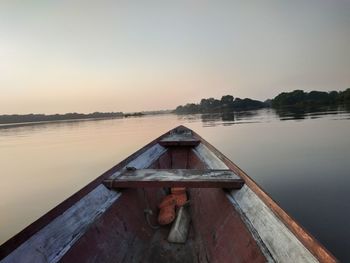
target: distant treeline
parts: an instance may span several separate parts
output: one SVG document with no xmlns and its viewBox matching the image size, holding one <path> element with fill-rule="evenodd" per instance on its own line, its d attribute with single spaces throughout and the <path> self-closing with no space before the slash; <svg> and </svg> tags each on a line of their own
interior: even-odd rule
<svg viewBox="0 0 350 263">
<path fill-rule="evenodd" d="M 295 90 L 291 92 L 284 92 L 275 97 L 272 101 L 271 104 L 274 108 L 290 106 L 295 107 L 311 107 L 320 106 L 339 105 L 350 104 L 350 88 L 343 91 L 339 91 L 341 92 L 336 91 L 326 92 L 317 91 L 305 92 L 302 90 Z"/>
<path fill-rule="evenodd" d="M 253 110 L 268 107 L 278 108 L 283 107 L 312 107 L 336 105 L 343 105 L 350 104 L 350 89 L 347 90 L 338 92 L 338 91 L 325 92 L 317 91 L 306 92 L 302 90 L 295 90 L 291 92 L 285 92 L 281 93 L 272 100 L 267 100 L 264 102 L 247 98 L 243 99 L 235 98 L 231 95 L 226 95 L 219 99 L 210 98 L 201 100 L 199 104 L 191 103 L 179 106 L 174 111 L 175 113 L 180 114 L 209 113 L 221 113 L 246 110 Z"/>
<path fill-rule="evenodd" d="M 265 103 L 260 101 L 247 98 L 244 99 L 236 98 L 230 95 L 226 95 L 219 99 L 210 98 L 206 99 L 202 99 L 199 104 L 189 103 L 188 104 L 179 106 L 175 109 L 175 113 L 181 114 L 194 113 L 210 113 L 225 112 L 229 112 L 237 110 L 248 110 L 259 109 L 265 107 L 266 105 Z"/>
<path fill-rule="evenodd" d="M 134 113 L 128 113 L 124 114 L 125 119 L 126 118 L 131 117 L 141 117 L 147 114 L 140 112 L 136 112 Z"/>
<path fill-rule="evenodd" d="M 50 115 L 40 114 L 36 114 L 16 115 L 18 114 L 10 115 L 0 115 L 0 124 L 18 123 L 29 122 L 55 121 L 68 120 L 84 119 L 107 118 L 115 118 L 122 117 L 125 115 L 121 112 L 109 112 L 105 113 L 101 112 L 93 112 L 95 113 L 86 114 L 76 113 L 58 114 Z"/>
</svg>

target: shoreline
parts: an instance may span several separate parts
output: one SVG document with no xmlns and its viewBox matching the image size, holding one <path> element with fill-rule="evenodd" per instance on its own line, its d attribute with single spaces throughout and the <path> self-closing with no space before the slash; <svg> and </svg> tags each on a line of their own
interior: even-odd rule
<svg viewBox="0 0 350 263">
<path fill-rule="evenodd" d="M 92 118 L 73 119 L 59 120 L 41 121 L 26 122 L 14 123 L 5 123 L 1 124 L 0 122 L 0 129 L 5 128 L 9 128 L 25 126 L 36 125 L 46 124 L 55 123 L 73 122 L 88 121 L 104 120 L 117 119 L 122 119 L 125 117 L 123 116 L 119 117 L 110 117 Z"/>
</svg>

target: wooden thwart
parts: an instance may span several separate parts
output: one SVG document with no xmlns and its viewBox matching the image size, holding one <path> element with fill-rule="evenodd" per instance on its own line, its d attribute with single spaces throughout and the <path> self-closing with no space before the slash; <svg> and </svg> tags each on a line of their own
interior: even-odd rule
<svg viewBox="0 0 350 263">
<path fill-rule="evenodd" d="M 175 146 L 189 146 L 193 147 L 198 145 L 201 142 L 198 140 L 193 140 L 181 141 L 177 141 L 163 140 L 165 141 L 160 141 L 159 144 L 164 147 Z"/>
<path fill-rule="evenodd" d="M 174 146 L 193 146 L 191 147 L 197 146 L 200 142 L 201 141 L 195 138 L 191 135 L 185 134 L 172 134 L 174 135 L 170 135 L 164 138 L 159 141 L 159 144 L 165 147 Z"/>
<path fill-rule="evenodd" d="M 244 184 L 244 180 L 239 177 L 230 170 L 207 170 L 185 169 L 138 169 L 140 170 L 126 171 L 116 178 L 104 180 L 104 185 L 109 188 L 144 188 L 149 187 L 153 188 L 162 187 L 176 187 L 199 188 L 223 188 L 240 189 Z"/>
</svg>

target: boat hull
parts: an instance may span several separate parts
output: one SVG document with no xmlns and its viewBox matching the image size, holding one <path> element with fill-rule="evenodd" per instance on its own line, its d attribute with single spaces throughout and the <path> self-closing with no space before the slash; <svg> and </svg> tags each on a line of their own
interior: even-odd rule
<svg viewBox="0 0 350 263">
<path fill-rule="evenodd" d="M 336 258 L 280 207 L 241 169 L 196 133 L 181 125 L 159 137 L 105 173 L 1 246 L 0 251 L 0 262 L 184 262 L 336 262 Z M 114 181 L 129 167 L 136 169 L 165 169 L 230 170 L 245 182 L 236 189 L 210 188 L 188 188 L 191 222 L 187 243 L 183 244 L 170 244 L 165 240 L 170 227 L 155 228 L 157 216 L 158 205 L 167 193 L 168 189 L 163 187 L 153 188 L 128 188 L 118 191 L 106 187 L 103 183 L 106 179 Z M 144 210 L 151 210 L 154 214 L 147 219 Z M 183 135 L 186 139 L 180 140 Z"/>
</svg>

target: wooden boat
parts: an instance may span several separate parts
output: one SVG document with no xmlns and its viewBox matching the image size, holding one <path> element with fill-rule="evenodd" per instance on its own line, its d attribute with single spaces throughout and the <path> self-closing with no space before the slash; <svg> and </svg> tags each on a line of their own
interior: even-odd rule
<svg viewBox="0 0 350 263">
<path fill-rule="evenodd" d="M 197 134 L 184 126 L 179 126 L 156 139 L 112 168 L 5 243 L 0 248 L 0 258 L 2 263 L 13 262 L 337 262 L 336 258 L 284 211 L 242 170 Z M 189 198 L 189 212 L 191 221 L 186 242 L 182 244 L 168 243 L 167 238 L 171 226 L 156 227 L 158 204 L 166 193 L 166 188 L 175 187 L 186 187 Z"/>
</svg>

